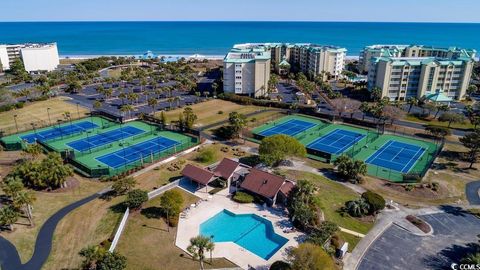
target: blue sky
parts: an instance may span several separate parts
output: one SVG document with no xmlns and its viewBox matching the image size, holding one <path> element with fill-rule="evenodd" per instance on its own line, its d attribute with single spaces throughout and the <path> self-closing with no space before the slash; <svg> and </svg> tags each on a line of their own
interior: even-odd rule
<svg viewBox="0 0 480 270">
<path fill-rule="evenodd" d="M 236 1 L 230 0 L 3 0 L 1 6 L 3 11 L 0 16 L 0 21 L 130 21 L 134 20 L 147 21 L 223 21 L 227 20 L 240 21 L 248 20 L 263 21 L 387 21 L 410 22 L 480 22 L 480 0 L 402 0 L 398 1 L 386 0 L 240 0 Z"/>
</svg>

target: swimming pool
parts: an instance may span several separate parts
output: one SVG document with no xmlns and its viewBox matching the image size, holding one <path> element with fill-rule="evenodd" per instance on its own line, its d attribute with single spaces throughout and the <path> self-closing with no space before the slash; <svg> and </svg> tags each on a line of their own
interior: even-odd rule
<svg viewBox="0 0 480 270">
<path fill-rule="evenodd" d="M 242 247 L 250 251 L 263 259 L 267 260 L 275 254 L 282 246 L 288 242 L 289 240 L 275 233 L 271 222 L 255 214 L 235 214 L 225 209 L 223 210 L 200 225 L 200 233 L 205 236 L 211 236 L 214 242 L 233 242 Z"/>
</svg>

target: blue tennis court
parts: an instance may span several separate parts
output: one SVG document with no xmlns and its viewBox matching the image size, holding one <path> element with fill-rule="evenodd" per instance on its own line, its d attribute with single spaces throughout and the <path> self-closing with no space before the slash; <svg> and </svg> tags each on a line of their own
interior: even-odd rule
<svg viewBox="0 0 480 270">
<path fill-rule="evenodd" d="M 406 173 L 413 167 L 417 160 L 421 158 L 426 149 L 415 145 L 405 143 L 393 140 L 390 140 L 382 146 L 382 147 L 366 160 L 366 163 L 375 165 L 394 170 L 399 172 Z"/>
<path fill-rule="evenodd" d="M 21 139 L 27 141 L 28 143 L 32 143 L 38 140 L 46 141 L 60 137 L 78 133 L 88 130 L 93 129 L 99 126 L 89 121 L 83 121 L 65 125 L 59 127 L 53 126 L 46 130 L 41 131 L 26 135 L 22 136 L 21 135 Z"/>
<path fill-rule="evenodd" d="M 292 119 L 285 122 L 276 125 L 270 128 L 259 133 L 259 135 L 266 137 L 278 134 L 283 134 L 291 136 L 294 136 L 300 133 L 309 129 L 314 126 L 316 126 L 316 124 L 296 119 Z"/>
<path fill-rule="evenodd" d="M 106 132 L 97 134 L 92 136 L 67 143 L 67 145 L 76 150 L 82 152 L 98 147 L 109 144 L 113 142 L 128 138 L 145 132 L 144 130 L 131 126 L 126 126 Z"/>
<path fill-rule="evenodd" d="M 329 133 L 317 139 L 308 145 L 307 148 L 315 150 L 332 154 L 338 154 L 342 153 L 356 143 L 366 137 L 365 135 L 351 131 L 340 129 L 335 129 Z"/>
<path fill-rule="evenodd" d="M 95 158 L 99 161 L 105 164 L 110 167 L 114 168 L 118 168 L 122 166 L 130 164 L 143 158 L 148 158 L 152 154 L 156 154 L 162 152 L 175 146 L 180 144 L 179 142 L 163 137 L 158 137 L 153 139 L 137 144 L 129 146 L 114 152 Z"/>
</svg>

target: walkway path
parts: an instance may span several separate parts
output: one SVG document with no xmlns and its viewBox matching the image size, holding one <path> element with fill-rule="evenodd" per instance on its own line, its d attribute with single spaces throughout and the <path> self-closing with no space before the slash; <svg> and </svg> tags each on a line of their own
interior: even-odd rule
<svg viewBox="0 0 480 270">
<path fill-rule="evenodd" d="M 66 215 L 75 209 L 93 200 L 98 198 L 110 189 L 106 189 L 71 204 L 61 209 L 48 219 L 42 226 L 37 236 L 34 252 L 30 260 L 26 264 L 21 264 L 20 258 L 16 247 L 3 237 L 0 237 L 0 269 L 5 270 L 40 270 L 48 257 L 52 248 L 53 235 L 57 225 Z"/>
</svg>

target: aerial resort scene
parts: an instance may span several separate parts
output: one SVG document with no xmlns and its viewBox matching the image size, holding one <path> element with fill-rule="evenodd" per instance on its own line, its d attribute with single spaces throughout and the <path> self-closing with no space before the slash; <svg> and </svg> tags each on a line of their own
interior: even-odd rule
<svg viewBox="0 0 480 270">
<path fill-rule="evenodd" d="M 107 1 L 20 0 L 3 2 L 0 18 L 0 270 L 199 270 L 340 270 L 427 269 L 480 270 L 480 7 L 476 1 L 406 0 L 401 4 L 378 0 L 350 1 L 300 0 L 296 3 L 277 0 L 231 2 L 182 0 L 178 1 L 117 0 L 114 5 Z"/>
</svg>

